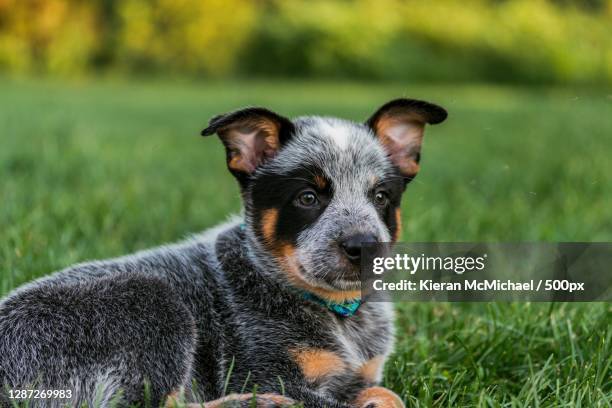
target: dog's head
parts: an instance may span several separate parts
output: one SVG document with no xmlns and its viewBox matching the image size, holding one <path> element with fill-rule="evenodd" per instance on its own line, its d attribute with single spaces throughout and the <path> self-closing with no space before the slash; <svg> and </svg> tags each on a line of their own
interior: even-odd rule
<svg viewBox="0 0 612 408">
<path fill-rule="evenodd" d="M 230 171 L 239 181 L 244 201 L 247 227 L 257 246 L 271 256 L 292 284 L 331 300 L 342 300 L 356 297 L 360 291 L 359 270 L 362 244 L 368 242 L 388 242 L 397 240 L 401 227 L 400 202 L 407 183 L 418 174 L 425 125 L 440 123 L 448 116 L 443 108 L 426 102 L 408 99 L 396 99 L 382 106 L 363 124 L 335 118 L 305 117 L 290 120 L 264 108 L 249 108 L 214 117 L 202 135 L 218 134 L 226 148 L 227 164 Z"/>
</svg>

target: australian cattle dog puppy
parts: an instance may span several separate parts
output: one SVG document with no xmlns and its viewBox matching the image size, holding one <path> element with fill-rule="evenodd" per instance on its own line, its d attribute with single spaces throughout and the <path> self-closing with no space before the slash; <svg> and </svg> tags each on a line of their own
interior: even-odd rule
<svg viewBox="0 0 612 408">
<path fill-rule="evenodd" d="M 400 201 L 407 184 L 418 172 L 425 125 L 440 123 L 448 116 L 442 107 L 418 100 L 396 99 L 379 108 L 364 124 L 330 117 L 309 116 L 291 120 L 264 108 L 247 108 L 214 117 L 202 132 L 203 136 L 217 134 L 226 148 L 227 166 L 239 183 L 245 215 L 185 241 L 110 260 L 95 261 L 76 265 L 18 288 L 0 303 L 0 406 L 9 405 L 17 399 L 30 398 L 30 406 L 131 406 L 156 406 L 205 401 L 205 407 L 234 406 L 279 406 L 384 408 L 403 407 L 403 402 L 393 391 L 380 387 L 383 366 L 394 345 L 393 314 L 389 303 L 362 302 L 359 275 L 362 243 L 397 241 L 401 226 Z M 40 390 L 65 391 L 41 398 Z M 36 390 L 28 395 L 14 393 L 19 390 Z"/>
</svg>

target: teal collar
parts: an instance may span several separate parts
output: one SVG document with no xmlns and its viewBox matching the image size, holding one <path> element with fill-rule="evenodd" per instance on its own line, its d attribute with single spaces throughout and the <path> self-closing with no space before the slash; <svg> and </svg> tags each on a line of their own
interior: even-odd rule
<svg viewBox="0 0 612 408">
<path fill-rule="evenodd" d="M 348 317 L 352 316 L 356 313 L 362 302 L 361 298 L 352 299 L 341 303 L 337 303 L 333 301 L 323 299 L 309 292 L 304 292 L 303 295 L 304 299 L 312 301 L 326 307 L 333 312 L 343 317 Z"/>
</svg>

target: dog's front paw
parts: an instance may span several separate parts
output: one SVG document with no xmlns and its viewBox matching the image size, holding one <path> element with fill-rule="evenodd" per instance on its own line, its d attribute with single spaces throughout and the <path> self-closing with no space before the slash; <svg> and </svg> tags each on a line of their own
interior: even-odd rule
<svg viewBox="0 0 612 408">
<path fill-rule="evenodd" d="M 406 408 L 400 397 L 391 390 L 381 387 L 371 387 L 365 389 L 359 393 L 353 404 L 354 407 L 359 408 Z"/>
<path fill-rule="evenodd" d="M 251 394 L 232 394 L 217 400 L 205 403 L 204 408 L 275 408 L 291 407 L 296 405 L 296 402 L 292 399 L 281 395 L 268 393 L 270 394 L 259 394 L 255 395 Z"/>
<path fill-rule="evenodd" d="M 179 402 L 179 393 L 174 393 L 168 396 L 166 404 L 166 408 L 254 408 L 280 408 L 297 406 L 297 402 L 292 399 L 282 395 L 269 393 L 267 394 L 232 394 L 213 401 L 202 403 L 183 403 Z"/>
<path fill-rule="evenodd" d="M 281 395 L 273 394 L 261 394 L 256 396 L 256 406 L 259 408 L 266 408 L 287 407 L 291 407 L 296 406 L 297 402 L 290 398 Z M 254 405 L 249 405 L 250 408 Z M 252 398 L 251 403 L 254 402 Z"/>
</svg>

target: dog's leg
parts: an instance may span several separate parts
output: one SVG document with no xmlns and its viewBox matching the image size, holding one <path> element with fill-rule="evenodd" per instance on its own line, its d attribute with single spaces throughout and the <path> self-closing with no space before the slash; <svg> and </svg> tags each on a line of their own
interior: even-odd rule
<svg viewBox="0 0 612 408">
<path fill-rule="evenodd" d="M 5 389 L 50 389 L 67 390 L 62 403 L 78 406 L 85 402 L 92 406 L 106 406 L 118 396 L 123 404 L 148 401 L 157 407 L 165 395 L 189 382 L 196 338 L 193 319 L 187 309 L 164 282 L 137 275 L 128 277 L 111 277 L 73 284 L 43 283 L 14 294 L 0 305 L 0 402 Z"/>
<path fill-rule="evenodd" d="M 248 408 L 252 407 L 263 408 L 302 406 L 309 408 L 321 407 L 336 408 L 405 408 L 404 404 L 397 394 L 383 387 L 376 386 L 367 388 L 360 392 L 354 402 L 350 404 L 345 403 L 324 397 L 319 394 L 304 388 L 301 389 L 300 396 L 295 399 L 276 394 L 267 393 L 254 395 L 252 394 L 232 394 L 216 400 L 200 404 L 194 403 L 184 404 L 180 405 L 178 393 L 174 393 L 168 396 L 165 408 Z"/>
<path fill-rule="evenodd" d="M 405 408 L 404 404 L 397 394 L 390 390 L 383 387 L 376 386 L 365 389 L 359 393 L 353 405 L 355 408 Z"/>
<path fill-rule="evenodd" d="M 201 404 L 193 403 L 182 405 L 178 402 L 176 395 L 170 395 L 167 400 L 166 405 L 167 408 L 178 408 L 182 406 L 189 408 L 233 408 L 231 407 L 242 408 L 252 407 L 263 408 L 290 407 L 297 405 L 296 401 L 278 394 L 269 394 L 267 393 L 255 395 L 250 393 L 248 394 L 231 394 L 225 397 L 212 401 Z"/>
</svg>

